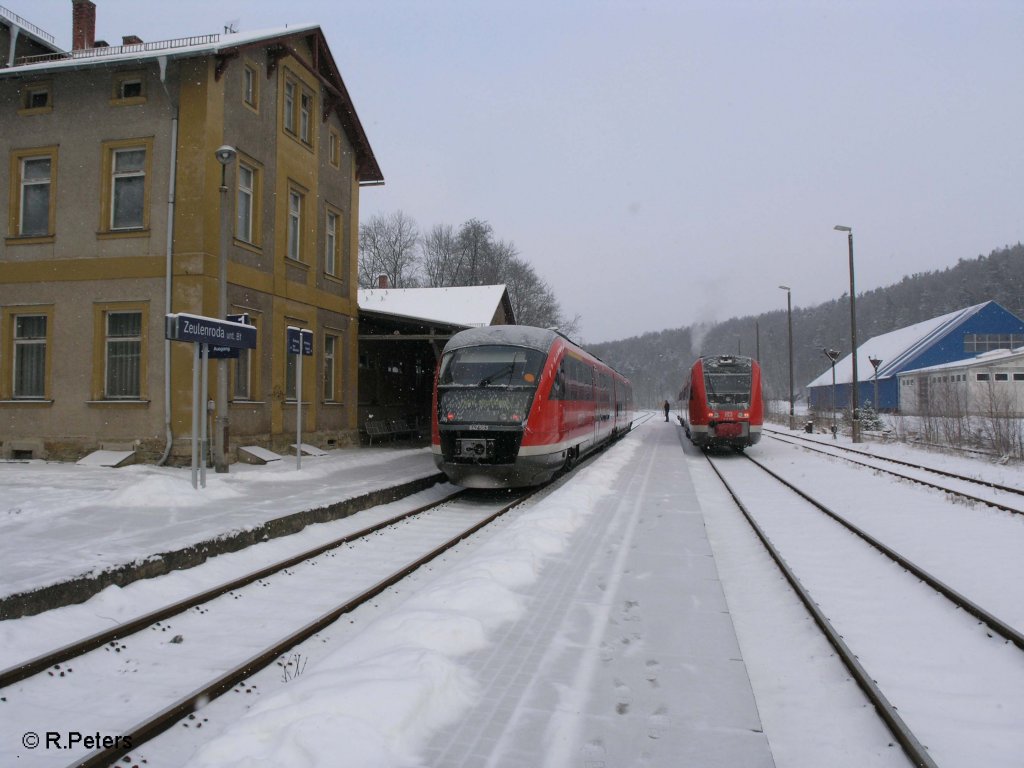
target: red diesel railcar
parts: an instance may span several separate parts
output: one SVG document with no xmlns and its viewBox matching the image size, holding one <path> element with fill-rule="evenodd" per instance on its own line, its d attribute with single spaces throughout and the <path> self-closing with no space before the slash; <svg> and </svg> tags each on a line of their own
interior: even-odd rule
<svg viewBox="0 0 1024 768">
<path fill-rule="evenodd" d="M 763 421 L 763 407 L 760 365 L 752 358 L 730 355 L 700 357 L 692 367 L 680 395 L 680 419 L 687 435 L 695 445 L 706 448 L 727 447 L 741 450 L 760 441 Z"/>
<path fill-rule="evenodd" d="M 584 455 L 630 430 L 634 416 L 630 381 L 556 331 L 523 326 L 496 326 L 462 331 L 451 338 L 445 347 L 435 380 L 432 415 L 432 452 L 436 464 L 454 484 L 478 488 L 497 488 L 535 485 L 546 481 Z"/>
</svg>

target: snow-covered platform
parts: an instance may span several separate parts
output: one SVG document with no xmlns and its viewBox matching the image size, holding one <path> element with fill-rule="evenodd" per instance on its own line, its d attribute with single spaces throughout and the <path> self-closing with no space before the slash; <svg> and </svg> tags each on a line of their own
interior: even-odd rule
<svg viewBox="0 0 1024 768">
<path fill-rule="evenodd" d="M 311 660 L 308 671 L 289 681 L 272 668 L 258 674 L 258 701 L 221 697 L 204 709 L 204 730 L 173 729 L 146 750 L 158 768 L 220 766 L 226 755 L 263 764 L 494 766 L 736 766 L 770 768 L 774 766 L 707 534 L 693 466 L 681 446 L 679 426 L 654 420 L 642 426 L 564 480 L 556 483 L 418 576 L 415 589 L 390 591 L 298 652 Z M 141 467 L 113 470 L 33 463 L 0 468 L 0 482 L 10 489 L 0 520 L 0 595 L 128 562 L 145 563 L 157 552 L 258 529 L 272 518 L 317 507 L 344 496 L 433 475 L 433 461 L 426 449 L 365 449 L 309 458 L 298 472 L 288 459 L 261 467 L 234 467 L 228 476 L 209 475 L 207 491 L 192 491 L 186 471 Z M 226 581 L 223 570 L 278 559 L 301 538 L 327 536 L 314 528 L 213 560 L 185 572 L 105 592 L 86 604 L 2 624 L 3 647 L 11 661 L 32 655 L 42 634 L 57 645 L 110 616 L 132 616 L 175 595 Z M 357 524 L 355 517 L 323 528 Z"/>
<path fill-rule="evenodd" d="M 423 755 L 426 765 L 532 768 L 539 766 L 638 766 L 765 767 L 774 766 L 704 527 L 704 518 L 680 443 L 681 431 L 675 424 L 647 423 L 633 457 L 615 480 L 616 492 L 600 497 L 588 523 L 577 531 L 568 548 L 551 558 L 525 594 L 524 614 L 489 646 L 462 659 L 484 690 L 470 713 L 433 739 Z"/>
<path fill-rule="evenodd" d="M 368 449 L 352 448 L 307 457 L 298 471 L 294 460 L 276 461 L 261 467 L 235 463 L 226 475 L 208 471 L 206 488 L 192 489 L 190 469 L 137 465 L 116 469 L 102 466 L 42 462 L 0 463 L 0 610 L 0 620 L 82 601 L 106 587 L 197 565 L 212 555 L 235 551 L 258 542 L 297 531 L 310 524 L 340 517 L 395 498 L 387 489 L 405 483 L 409 493 L 431 484 L 439 477 L 428 449 Z"/>
</svg>

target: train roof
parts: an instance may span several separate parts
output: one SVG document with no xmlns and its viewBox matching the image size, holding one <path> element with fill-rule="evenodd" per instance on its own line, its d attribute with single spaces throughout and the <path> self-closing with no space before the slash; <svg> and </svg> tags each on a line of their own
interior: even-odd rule
<svg viewBox="0 0 1024 768">
<path fill-rule="evenodd" d="M 719 355 L 704 355 L 699 358 L 700 361 L 705 361 L 709 364 L 714 366 L 736 364 L 743 367 L 751 367 L 755 361 L 749 357 L 740 355 L 724 354 Z"/>
<path fill-rule="evenodd" d="M 554 341 L 560 334 L 551 330 L 527 326 L 509 325 L 500 325 L 464 330 L 454 335 L 447 343 L 445 347 L 445 351 L 454 349 L 485 344 L 509 344 L 538 350 L 546 353 Z"/>
<path fill-rule="evenodd" d="M 556 339 L 561 338 L 570 346 L 583 352 L 606 367 L 620 377 L 625 377 L 594 354 L 584 349 L 560 332 L 554 330 L 528 326 L 512 325 L 497 325 L 461 331 L 453 336 L 444 347 L 444 352 L 465 347 L 488 344 L 506 344 L 524 347 L 547 353 Z"/>
</svg>

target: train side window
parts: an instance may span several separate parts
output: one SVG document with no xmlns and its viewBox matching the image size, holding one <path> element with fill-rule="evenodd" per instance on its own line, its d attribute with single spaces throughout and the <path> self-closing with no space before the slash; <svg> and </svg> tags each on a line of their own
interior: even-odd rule
<svg viewBox="0 0 1024 768">
<path fill-rule="evenodd" d="M 565 399 L 566 386 L 565 385 L 565 360 L 563 359 L 560 363 L 554 379 L 549 397 L 552 400 L 558 400 Z"/>
</svg>

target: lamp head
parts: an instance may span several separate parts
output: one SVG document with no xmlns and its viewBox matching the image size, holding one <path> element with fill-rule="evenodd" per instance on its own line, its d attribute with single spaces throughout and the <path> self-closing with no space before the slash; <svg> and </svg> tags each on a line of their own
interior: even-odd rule
<svg viewBox="0 0 1024 768">
<path fill-rule="evenodd" d="M 235 148 L 229 145 L 223 145 L 214 152 L 217 159 L 224 167 L 233 161 L 237 153 Z"/>
<path fill-rule="evenodd" d="M 835 225 L 834 228 L 836 231 L 847 232 L 852 232 L 852 228 L 848 226 L 840 225 Z"/>
<path fill-rule="evenodd" d="M 778 288 L 784 290 L 789 291 L 791 290 L 789 286 L 781 285 L 778 286 Z"/>
</svg>

